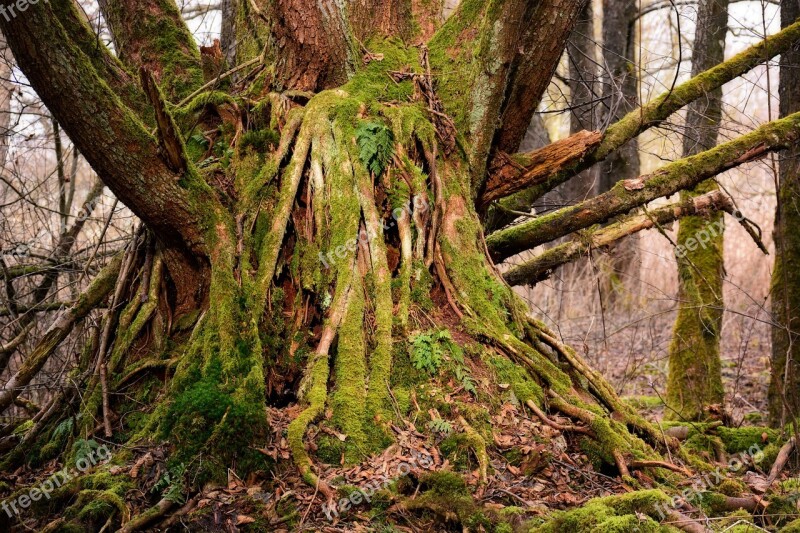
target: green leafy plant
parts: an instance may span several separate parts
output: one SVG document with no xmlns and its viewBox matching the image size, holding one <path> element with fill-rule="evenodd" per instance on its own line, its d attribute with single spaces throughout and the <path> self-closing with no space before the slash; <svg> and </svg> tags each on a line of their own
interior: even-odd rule
<svg viewBox="0 0 800 533">
<path fill-rule="evenodd" d="M 75 462 L 78 463 L 78 462 L 90 460 L 94 453 L 100 448 L 100 444 L 93 439 L 85 440 L 87 439 L 77 439 L 74 444 Z"/>
<path fill-rule="evenodd" d="M 151 488 L 151 492 L 155 494 L 161 493 L 162 498 L 175 502 L 179 504 L 184 503 L 184 494 L 185 490 L 184 483 L 184 476 L 186 468 L 184 463 L 180 463 L 169 468 Z"/>
<path fill-rule="evenodd" d="M 447 421 L 441 418 L 435 418 L 427 424 L 428 428 L 435 432 L 439 433 L 445 436 L 449 435 L 452 431 L 452 425 Z"/>
<path fill-rule="evenodd" d="M 437 373 L 444 361 L 443 357 L 448 346 L 448 341 L 451 339 L 449 331 L 445 330 L 436 331 L 430 330 L 414 336 L 411 340 L 411 358 L 413 366 L 418 370 L 425 371 L 433 375 Z"/>
<path fill-rule="evenodd" d="M 392 131 L 383 124 L 376 122 L 363 122 L 356 128 L 356 141 L 360 151 L 359 156 L 362 162 L 367 168 L 372 173 L 376 176 L 380 176 L 385 168 L 387 167 L 394 151 Z"/>
<path fill-rule="evenodd" d="M 449 331 L 445 329 L 439 331 L 429 330 L 413 336 L 411 340 L 411 360 L 414 367 L 418 370 L 426 371 L 434 376 L 446 362 L 449 358 L 450 366 L 456 378 L 467 392 L 476 395 L 477 391 L 474 380 L 465 364 L 463 349 L 454 341 Z"/>
</svg>

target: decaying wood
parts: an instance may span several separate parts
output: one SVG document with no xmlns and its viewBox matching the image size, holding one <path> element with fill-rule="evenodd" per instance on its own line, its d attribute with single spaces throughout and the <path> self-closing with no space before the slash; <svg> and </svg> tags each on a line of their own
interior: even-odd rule
<svg viewBox="0 0 800 533">
<path fill-rule="evenodd" d="M 530 205 L 540 197 L 584 170 L 603 160 L 627 142 L 649 128 L 657 126 L 682 107 L 749 71 L 758 65 L 786 50 L 800 38 L 800 20 L 780 32 L 761 41 L 726 61 L 679 85 L 672 90 L 661 94 L 650 102 L 632 111 L 620 120 L 612 125 L 603 133 L 601 142 L 588 148 L 582 153 L 572 154 L 573 165 L 566 165 L 562 168 L 554 168 L 551 174 L 540 177 L 536 184 L 528 185 L 534 192 L 526 197 Z M 503 160 L 498 163 L 491 163 L 490 168 L 503 168 Z M 532 170 L 531 165 L 519 169 L 519 174 Z M 496 198 L 502 198 L 514 193 L 507 193 Z"/>
<path fill-rule="evenodd" d="M 494 260 L 499 261 L 595 224 L 602 223 L 661 197 L 669 196 L 683 190 L 691 188 L 711 177 L 749 161 L 760 159 L 769 153 L 789 146 L 800 138 L 800 112 L 766 124 L 753 131 L 702 153 L 673 162 L 653 173 L 633 180 L 626 180 L 617 184 L 608 192 L 577 204 L 491 234 L 487 239 L 487 244 Z"/>
<path fill-rule="evenodd" d="M 177 174 L 183 174 L 187 170 L 189 165 L 184 154 L 182 141 L 179 134 L 179 130 L 172 117 L 167 110 L 166 104 L 156 81 L 151 73 L 142 67 L 140 74 L 142 86 L 154 110 L 156 119 L 159 147 L 165 162 L 170 169 Z"/>
<path fill-rule="evenodd" d="M 706 533 L 707 529 L 699 522 L 675 510 L 670 510 L 667 516 L 669 524 L 688 533 Z"/>
<path fill-rule="evenodd" d="M 490 168 L 490 177 L 486 184 L 486 188 L 481 197 L 480 205 L 486 206 L 493 201 L 510 195 L 525 188 L 541 183 L 551 175 L 573 167 L 588 153 L 599 145 L 603 135 L 598 131 L 588 131 L 584 130 L 561 140 L 552 143 L 530 153 L 518 156 L 518 160 L 511 159 L 508 155 L 501 152 L 492 160 L 492 168 Z"/>
<path fill-rule="evenodd" d="M 796 446 L 796 437 L 792 437 L 782 446 L 774 462 L 767 479 L 767 487 L 771 486 L 787 463 Z"/>
</svg>

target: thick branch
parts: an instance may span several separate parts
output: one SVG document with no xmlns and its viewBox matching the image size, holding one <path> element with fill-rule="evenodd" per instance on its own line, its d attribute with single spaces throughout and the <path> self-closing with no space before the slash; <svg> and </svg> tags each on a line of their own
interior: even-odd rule
<svg viewBox="0 0 800 533">
<path fill-rule="evenodd" d="M 547 26 L 533 18 L 538 3 L 525 0 L 501 0 L 493 3 L 480 0 L 465 0 L 430 41 L 430 62 L 437 80 L 436 89 L 448 115 L 452 116 L 457 130 L 468 140 L 467 155 L 472 171 L 476 190 L 482 183 L 488 155 L 500 124 L 498 118 L 502 112 L 512 68 L 527 28 Z"/>
<path fill-rule="evenodd" d="M 79 12 L 75 0 L 51 0 L 52 8 L 62 25 L 74 44 L 88 57 L 97 73 L 120 98 L 122 102 L 141 117 L 147 116 L 149 112 L 149 106 L 137 82 L 136 77 L 126 70 L 121 61 L 115 56 L 100 42 L 99 38 L 89 26 L 83 13 Z"/>
<path fill-rule="evenodd" d="M 547 278 L 556 267 L 573 261 L 587 254 L 592 250 L 608 246 L 625 237 L 641 231 L 668 224 L 682 217 L 693 215 L 703 215 L 713 211 L 724 210 L 733 210 L 733 205 L 729 198 L 719 191 L 714 191 L 710 193 L 656 209 L 643 214 L 635 215 L 595 231 L 590 234 L 549 249 L 532 259 L 512 268 L 503 274 L 504 279 L 512 286 L 527 284 L 532 285 Z"/>
<path fill-rule="evenodd" d="M 649 103 L 631 112 L 606 130 L 600 143 L 593 146 L 589 146 L 582 152 L 574 154 L 573 159 L 576 163 L 568 168 L 558 169 L 543 179 L 533 168 L 515 169 L 513 164 L 501 160 L 498 164 L 493 164 L 494 173 L 502 173 L 510 175 L 532 172 L 530 182 L 520 181 L 515 187 L 526 186 L 533 190 L 534 194 L 525 193 L 530 201 L 534 201 L 582 171 L 605 159 L 608 155 L 649 128 L 657 126 L 675 112 L 689 103 L 702 97 L 771 58 L 790 48 L 796 41 L 800 40 L 800 20 L 780 32 L 754 45 L 726 61 L 678 86 L 674 90 L 665 92 Z M 576 153 L 581 145 L 576 143 Z"/>
<path fill-rule="evenodd" d="M 583 158 L 586 153 L 598 146 L 603 136 L 599 132 L 581 131 L 564 139 L 554 142 L 539 149 L 512 159 L 499 153 L 492 162 L 499 165 L 498 170 L 490 169 L 491 175 L 481 199 L 481 205 L 485 206 L 495 200 L 505 197 L 530 186 L 544 181 L 550 176 L 567 168 L 571 168 Z"/>
<path fill-rule="evenodd" d="M 6 19 L 0 16 L 0 27 L 6 36 L 21 69 L 29 79 L 33 87 L 106 185 L 166 243 L 202 255 L 204 248 L 198 217 L 190 199 L 187 184 L 201 191 L 208 188 L 192 175 L 179 176 L 170 171 L 160 155 L 157 144 L 142 124 L 100 77 L 87 56 L 72 41 L 54 12 L 46 2 L 30 6 L 24 15 Z M 3 0 L 2 4 L 8 10 L 13 0 Z"/>
<path fill-rule="evenodd" d="M 134 71 L 144 68 L 151 72 L 170 100 L 176 103 L 204 83 L 199 50 L 195 41 L 184 22 L 174 0 L 99 0 L 102 13 L 110 28 L 120 59 Z"/>
<path fill-rule="evenodd" d="M 75 304 L 70 308 L 63 311 L 55 320 L 34 349 L 22 363 L 20 367 L 0 391 L 0 413 L 8 407 L 42 368 L 58 345 L 66 338 L 78 321 L 82 319 L 104 299 L 114 286 L 121 264 L 121 256 L 116 256 L 109 265 L 102 270 Z"/>
<path fill-rule="evenodd" d="M 580 203 L 494 233 L 487 238 L 487 244 L 494 260 L 499 261 L 521 252 L 625 213 L 658 198 L 691 188 L 706 179 L 746 162 L 758 159 L 769 153 L 789 146 L 800 138 L 800 112 L 783 119 L 770 122 L 747 134 L 702 153 L 676 161 L 649 175 L 632 180 L 625 180 L 617 184 L 608 192 Z"/>
<path fill-rule="evenodd" d="M 507 153 L 516 152 L 519 148 L 528 126 L 555 71 L 563 54 L 568 39 L 587 0 L 541 0 L 528 3 L 536 8 L 527 22 L 522 38 L 517 47 L 507 91 L 508 97 L 504 104 L 501 119 L 502 127 L 498 132 L 498 137 L 495 143 L 496 148 Z"/>
</svg>

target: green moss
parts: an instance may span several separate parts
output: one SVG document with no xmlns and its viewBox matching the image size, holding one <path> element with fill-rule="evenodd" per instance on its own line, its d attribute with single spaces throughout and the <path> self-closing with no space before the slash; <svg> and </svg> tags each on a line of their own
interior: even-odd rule
<svg viewBox="0 0 800 533">
<path fill-rule="evenodd" d="M 627 397 L 622 400 L 635 409 L 655 409 L 663 406 L 664 404 L 663 400 L 657 396 L 636 396 L 632 397 Z"/>
<path fill-rule="evenodd" d="M 681 303 L 675 323 L 670 347 L 669 372 L 667 384 L 667 402 L 671 407 L 664 416 L 668 418 L 693 421 L 707 418 L 710 414 L 705 410 L 712 405 L 721 405 L 724 399 L 724 390 L 722 384 L 720 350 L 720 336 L 722 324 L 723 236 L 723 220 L 721 212 L 707 217 L 686 217 L 681 219 L 678 234 L 678 242 L 683 253 L 678 255 L 679 289 L 678 299 Z M 718 186 L 712 181 L 701 183 L 692 193 L 683 193 L 682 197 L 686 198 L 716 190 Z M 698 239 L 704 240 L 697 246 Z"/>
<path fill-rule="evenodd" d="M 731 428 L 722 426 L 715 429 L 716 433 L 729 453 L 738 453 L 750 451 L 763 448 L 768 444 L 777 442 L 779 437 L 778 431 L 769 428 L 746 426 L 735 428 Z"/>
<path fill-rule="evenodd" d="M 471 471 L 476 465 L 472 463 L 473 454 L 471 441 L 467 435 L 463 433 L 457 433 L 449 436 L 441 442 L 439 446 L 442 453 L 454 466 L 457 470 L 464 471 Z"/>
<path fill-rule="evenodd" d="M 768 508 L 771 523 L 779 528 L 785 524 L 787 524 L 796 518 L 798 513 L 796 502 L 796 498 L 773 495 L 767 498 L 769 503 Z"/>
<path fill-rule="evenodd" d="M 498 379 L 498 383 L 506 383 L 510 385 L 515 397 L 522 403 L 526 402 L 530 400 L 541 406 L 544 401 L 544 393 L 542 389 L 529 375 L 525 369 L 513 363 L 505 358 L 497 356 L 492 356 L 488 359 L 497 373 Z"/>
<path fill-rule="evenodd" d="M 733 479 L 725 479 L 718 485 L 716 490 L 720 493 L 727 496 L 738 497 L 740 496 L 748 490 L 746 486 L 740 481 Z"/>
<path fill-rule="evenodd" d="M 439 471 L 426 474 L 420 480 L 422 490 L 430 492 L 437 495 L 468 495 L 468 489 L 463 477 L 453 472 L 445 471 Z"/>
<path fill-rule="evenodd" d="M 781 529 L 782 533 L 800 533 L 800 519 L 796 519 L 786 524 L 782 530 Z"/>
<path fill-rule="evenodd" d="M 574 531 L 588 531 L 600 533 L 621 532 L 633 531 L 637 526 L 642 531 L 650 531 L 654 532 L 663 531 L 657 523 L 660 518 L 659 513 L 659 506 L 671 501 L 664 493 L 658 490 L 649 490 L 628 493 L 623 495 L 596 498 L 573 510 L 557 512 L 544 524 L 535 530 L 545 533 L 549 532 Z"/>
<path fill-rule="evenodd" d="M 355 278 L 347 310 L 339 331 L 339 339 L 335 362 L 335 384 L 330 401 L 333 412 L 332 422 L 347 436 L 347 450 L 345 454 L 345 462 L 352 463 L 363 457 L 366 437 L 364 432 L 366 391 L 366 359 L 364 335 L 364 291 L 359 278 Z"/>
</svg>

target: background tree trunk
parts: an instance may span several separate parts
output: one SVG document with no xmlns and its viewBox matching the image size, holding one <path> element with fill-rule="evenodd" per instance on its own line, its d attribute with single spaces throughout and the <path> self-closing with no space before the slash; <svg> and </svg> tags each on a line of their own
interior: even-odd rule
<svg viewBox="0 0 800 533">
<path fill-rule="evenodd" d="M 636 46 L 638 41 L 636 33 L 638 8 L 636 0 L 604 0 L 602 32 L 603 52 L 603 63 L 606 69 L 603 79 L 603 96 L 607 111 L 604 118 L 605 125 L 618 121 L 627 114 L 638 107 L 638 67 Z M 638 252 L 638 234 L 616 243 L 609 255 L 598 258 L 599 273 L 601 277 L 600 290 L 605 307 L 629 303 L 638 296 L 639 283 Z M 638 176 L 640 171 L 637 139 L 632 139 L 599 164 L 597 193 L 603 193 L 611 189 L 618 182 Z"/>
<path fill-rule="evenodd" d="M 692 216 L 681 219 L 679 224 L 677 257 L 679 274 L 678 299 L 679 306 L 670 347 L 667 391 L 668 417 L 683 420 L 698 420 L 708 416 L 707 406 L 723 404 L 724 399 L 720 355 L 720 338 L 723 314 L 723 278 L 724 274 L 723 251 L 723 213 L 717 212 L 701 216 Z M 725 42 L 728 26 L 728 0 L 703 0 L 699 1 L 692 60 L 692 76 L 696 75 L 724 61 Z M 684 157 L 696 154 L 716 145 L 722 114 L 722 88 L 717 88 L 707 94 L 706 98 L 693 102 L 688 106 L 683 146 Z M 692 191 L 681 193 L 684 199 L 718 190 L 717 182 L 710 180 L 701 184 Z M 698 247 L 689 243 L 690 238 L 697 241 L 700 236 L 703 244 Z"/>
<path fill-rule="evenodd" d="M 772 368 L 769 392 L 769 408 L 770 422 L 776 426 L 782 426 L 800 415 L 800 204 L 800 149 L 796 147 L 781 153 L 779 172 L 778 202 L 775 221 L 774 238 L 776 251 L 772 282 L 771 302 L 773 319 L 776 325 L 772 330 Z M 800 46 L 796 45 L 781 55 L 779 91 L 781 117 L 800 110 Z M 782 0 L 781 5 L 781 25 L 786 26 L 800 18 L 800 0 Z"/>
</svg>

